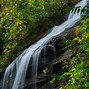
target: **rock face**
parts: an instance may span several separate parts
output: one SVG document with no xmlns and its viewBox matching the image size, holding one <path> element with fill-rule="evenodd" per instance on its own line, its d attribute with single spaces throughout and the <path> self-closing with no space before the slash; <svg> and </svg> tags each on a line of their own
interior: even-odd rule
<svg viewBox="0 0 89 89">
<path fill-rule="evenodd" d="M 30 70 L 31 66 L 31 64 L 29 64 L 30 66 L 29 66 L 26 78 L 26 83 L 25 81 L 24 89 L 29 89 L 33 87 L 35 83 L 37 85 L 38 89 L 57 89 L 61 86 L 62 82 L 65 82 L 69 79 L 67 78 L 66 80 L 62 81 L 60 81 L 60 83 L 51 84 L 50 81 L 52 79 L 52 75 L 55 74 L 59 74 L 63 72 L 64 71 L 68 71 L 66 70 L 71 68 L 71 64 L 70 66 L 68 66 L 71 61 L 72 56 L 76 53 L 72 48 L 72 44 L 68 45 L 66 44 L 66 40 L 68 39 L 73 40 L 71 39 L 75 36 L 75 32 L 76 28 L 77 27 L 66 30 L 56 37 L 52 39 L 52 41 L 48 43 L 46 49 L 47 49 L 45 53 L 46 58 L 43 56 L 40 57 L 39 61 L 40 61 L 38 65 L 39 65 L 38 68 L 38 73 L 37 82 L 33 82 L 31 81 L 31 77 L 29 77 L 29 76 L 31 72 Z M 42 53 L 44 53 L 43 51 Z"/>
</svg>

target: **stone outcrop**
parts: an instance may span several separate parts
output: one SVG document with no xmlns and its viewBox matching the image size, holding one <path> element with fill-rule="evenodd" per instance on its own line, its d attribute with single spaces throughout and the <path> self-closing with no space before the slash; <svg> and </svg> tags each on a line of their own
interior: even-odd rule
<svg viewBox="0 0 89 89">
<path fill-rule="evenodd" d="M 66 30 L 60 34 L 56 37 L 53 38 L 52 41 L 51 41 L 48 43 L 46 49 L 47 47 L 46 54 L 45 53 L 46 57 L 44 59 L 43 55 L 39 60 L 38 73 L 37 82 L 33 82 L 29 81 L 32 79 L 28 77 L 31 72 L 29 72 L 29 67 L 30 69 L 31 65 L 30 63 L 30 68 L 29 66 L 27 76 L 25 84 L 24 89 L 29 89 L 33 86 L 35 85 L 33 84 L 37 84 L 38 89 L 50 89 L 52 86 L 52 89 L 58 89 L 61 85 L 61 84 L 66 82 L 68 79 L 67 77 L 66 80 L 60 81 L 60 84 L 59 82 L 57 83 L 51 84 L 50 82 L 52 78 L 52 75 L 55 74 L 59 74 L 70 69 L 71 68 L 70 61 L 71 63 L 71 59 L 76 53 L 76 48 L 74 51 L 73 46 L 72 44 L 68 45 L 66 44 L 66 40 L 69 39 L 70 39 L 70 41 L 72 40 L 75 35 L 75 32 L 76 28 L 77 27 Z M 54 49 L 55 47 L 55 51 Z"/>
</svg>

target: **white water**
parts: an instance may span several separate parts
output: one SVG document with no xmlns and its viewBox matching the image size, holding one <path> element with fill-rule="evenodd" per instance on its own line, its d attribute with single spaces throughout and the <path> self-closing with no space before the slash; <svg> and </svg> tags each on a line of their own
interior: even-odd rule
<svg viewBox="0 0 89 89">
<path fill-rule="evenodd" d="M 32 81 L 36 82 L 37 74 L 38 64 L 41 51 L 49 41 L 53 40 L 51 39 L 58 35 L 65 30 L 75 26 L 77 22 L 79 22 L 81 18 L 81 17 L 80 13 L 75 13 L 75 14 L 72 12 L 70 12 L 69 16 L 67 21 L 66 21 L 62 24 L 59 26 L 55 26 L 49 34 L 43 38 L 39 40 L 39 41 L 32 45 L 27 49 L 14 61 L 8 66 L 5 72 L 5 73 L 3 81 L 2 89 L 23 89 L 24 81 L 25 81 L 26 73 L 29 63 L 31 59 L 31 57 L 33 58 L 32 67 L 32 77 L 33 75 Z M 75 7 L 80 6 L 81 6 L 82 9 L 87 3 L 87 0 L 82 0 L 82 1 L 75 6 Z M 37 89 L 36 85 L 33 85 L 35 86 L 31 89 Z"/>
</svg>

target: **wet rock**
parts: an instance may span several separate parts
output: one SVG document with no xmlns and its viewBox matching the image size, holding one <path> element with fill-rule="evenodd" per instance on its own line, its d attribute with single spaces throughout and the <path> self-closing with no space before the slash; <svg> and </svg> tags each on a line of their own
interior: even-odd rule
<svg viewBox="0 0 89 89">
<path fill-rule="evenodd" d="M 44 48 L 41 53 L 42 53 L 40 58 L 39 59 L 38 73 L 37 80 L 36 82 L 32 82 L 31 80 L 31 76 L 26 78 L 26 80 L 25 84 L 24 89 L 30 89 L 33 85 L 34 87 L 34 83 L 35 85 L 36 83 L 38 88 L 36 89 L 59 89 L 59 88 L 63 82 L 67 81 L 68 79 L 67 77 L 66 80 L 62 81 L 59 82 L 61 83 L 55 84 L 54 85 L 50 83 L 50 82 L 52 78 L 52 74 L 59 74 L 63 72 L 64 71 L 66 71 L 71 68 L 71 65 L 68 64 L 71 62 L 71 56 L 72 58 L 75 53 L 73 49 L 72 48 L 72 44 L 68 45 L 67 46 L 65 41 L 68 39 L 72 40 L 73 38 L 71 37 L 75 36 L 75 33 L 76 27 L 74 28 L 72 28 L 68 30 L 66 30 L 60 34 L 56 37 L 53 38 L 52 41 L 51 41 L 46 45 L 46 49 L 45 56 L 44 55 Z M 30 66 L 29 66 L 27 74 L 29 76 L 31 72 L 31 70 L 29 72 L 29 68 L 31 69 L 31 68 L 31 64 L 29 64 Z M 70 66 L 65 66 L 68 65 Z M 64 70 L 63 68 L 64 66 Z"/>
</svg>

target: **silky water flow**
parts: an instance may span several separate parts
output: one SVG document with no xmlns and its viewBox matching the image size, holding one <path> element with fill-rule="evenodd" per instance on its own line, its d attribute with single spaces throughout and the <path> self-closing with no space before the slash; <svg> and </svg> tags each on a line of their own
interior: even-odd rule
<svg viewBox="0 0 89 89">
<path fill-rule="evenodd" d="M 58 26 L 54 26 L 51 30 L 51 32 L 45 36 L 45 37 L 41 39 L 37 42 L 32 45 L 23 52 L 20 56 L 16 58 L 16 60 L 11 63 L 6 69 L 3 80 L 2 89 L 23 89 L 24 87 L 23 88 L 24 84 L 26 75 L 29 64 L 32 58 L 32 69 L 31 73 L 32 77 L 32 82 L 36 82 L 37 80 L 38 65 L 39 61 L 40 55 L 43 49 L 45 50 L 47 43 L 48 43 L 55 37 L 61 33 L 65 30 L 75 26 L 81 19 L 81 14 L 79 13 L 75 13 L 72 11 L 71 10 L 67 20 L 65 22 Z M 76 7 L 80 6 L 81 9 L 85 6 L 87 5 L 87 0 L 83 0 L 76 5 L 74 6 Z M 36 83 L 33 84 L 35 85 L 31 88 L 33 89 L 37 89 Z"/>
</svg>

